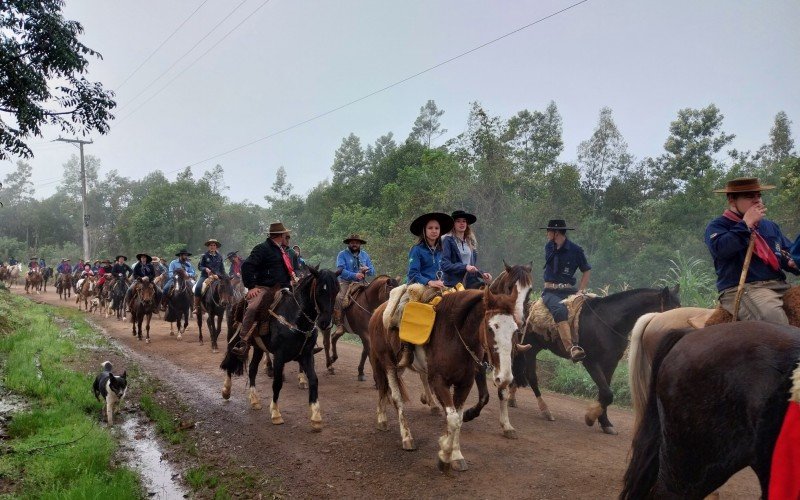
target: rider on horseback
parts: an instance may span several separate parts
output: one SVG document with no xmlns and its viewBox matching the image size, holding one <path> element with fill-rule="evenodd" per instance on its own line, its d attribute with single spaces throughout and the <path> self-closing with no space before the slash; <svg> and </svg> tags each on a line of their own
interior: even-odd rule
<svg viewBox="0 0 800 500">
<path fill-rule="evenodd" d="M 168 279 L 163 288 L 161 307 L 162 311 L 166 311 L 168 297 L 175 280 L 174 279 L 176 273 L 179 269 L 183 269 L 190 278 L 195 279 L 195 270 L 188 258 L 192 255 L 187 249 L 183 249 L 174 255 L 178 258 L 170 262 L 167 272 Z"/>
<path fill-rule="evenodd" d="M 800 275 L 797 264 L 787 252 L 792 244 L 782 233 L 778 225 L 764 217 L 766 210 L 761 198 L 761 192 L 775 187 L 770 185 L 761 185 L 757 178 L 738 178 L 727 182 L 726 187 L 714 191 L 727 194 L 728 209 L 719 217 L 710 222 L 706 229 L 705 240 L 713 258 L 716 272 L 720 306 L 732 314 L 746 254 L 751 237 L 755 237 L 752 260 L 747 271 L 745 294 L 741 296 L 741 307 L 737 314 L 739 320 L 762 320 L 780 324 L 789 324 L 788 318 L 783 308 L 783 296 L 790 288 L 783 270 Z"/>
<path fill-rule="evenodd" d="M 216 251 L 222 246 L 219 241 L 213 238 L 206 241 L 205 246 L 209 249 L 201 257 L 198 267 L 200 274 L 199 278 L 194 290 L 194 314 L 199 316 L 202 295 L 203 291 L 203 282 L 210 277 L 226 276 L 222 255 Z"/>
<path fill-rule="evenodd" d="M 58 266 L 57 268 L 57 272 L 61 274 L 70 274 L 72 270 L 72 267 L 70 263 L 70 259 L 66 258 L 62 258 L 61 262 Z"/>
<path fill-rule="evenodd" d="M 128 289 L 125 296 L 124 301 L 129 310 L 132 310 L 131 303 L 135 296 L 143 286 L 154 286 L 156 297 L 156 303 L 160 302 L 160 289 L 151 283 L 155 276 L 155 272 L 152 263 L 152 257 L 144 252 L 136 255 L 138 261 L 133 268 L 132 274 L 134 281 Z"/>
<path fill-rule="evenodd" d="M 115 262 L 112 268 L 112 273 L 115 277 L 119 277 L 121 274 L 122 279 L 126 279 L 131 275 L 133 271 L 130 266 L 128 266 L 126 262 L 128 258 L 124 255 L 117 255 L 115 258 Z"/>
<path fill-rule="evenodd" d="M 112 273 L 112 266 L 110 260 L 106 259 L 100 261 L 100 266 L 97 272 L 99 279 L 97 284 L 98 286 L 98 294 L 102 293 L 102 288 L 106 281 L 106 276 L 113 274 Z"/>
<path fill-rule="evenodd" d="M 440 235 L 449 232 L 453 227 L 454 223 L 452 218 L 449 214 L 433 212 L 422 215 L 413 221 L 410 227 L 410 232 L 419 238 L 418 243 L 412 247 L 409 253 L 409 263 L 407 277 L 408 284 L 419 283 L 440 291 L 446 287 L 443 281 L 442 260 L 442 245 Z M 398 368 L 405 368 L 413 364 L 413 357 L 414 347 L 408 343 L 403 342 Z"/>
<path fill-rule="evenodd" d="M 39 271 L 39 265 L 38 258 L 36 257 L 31 257 L 28 266 L 29 269 L 28 272 L 29 275 L 35 272 Z"/>
<path fill-rule="evenodd" d="M 237 276 L 241 277 L 241 272 L 242 260 L 238 253 L 238 250 L 230 252 L 226 255 L 226 259 L 230 262 L 229 273 L 230 276 Z"/>
<path fill-rule="evenodd" d="M 336 299 L 334 311 L 334 322 L 336 326 L 334 337 L 344 335 L 342 304 L 352 284 L 365 282 L 367 276 L 375 276 L 375 270 L 370 258 L 366 251 L 360 247 L 368 243 L 357 234 L 352 234 L 343 240 L 343 244 L 349 245 L 347 249 L 340 251 L 337 257 L 336 264 L 340 289 Z"/>
<path fill-rule="evenodd" d="M 476 266 L 477 262 L 476 239 L 470 226 L 478 220 L 476 216 L 461 210 L 456 210 L 451 215 L 454 221 L 453 229 L 442 237 L 443 252 L 442 259 L 443 281 L 447 287 L 453 287 L 458 283 L 462 283 L 466 289 L 477 289 L 481 284 L 480 277 L 487 283 L 493 279 L 489 273 L 481 273 Z"/>
<path fill-rule="evenodd" d="M 591 268 L 581 247 L 567 238 L 566 231 L 575 229 L 567 227 L 565 220 L 561 219 L 549 220 L 547 227 L 541 229 L 547 229 L 547 242 L 545 246 L 544 285 L 542 300 L 545 305 L 552 315 L 557 327 L 559 336 L 566 351 L 574 363 L 585 358 L 585 352 L 577 343 L 573 344 L 573 337 L 570 325 L 568 321 L 568 311 L 562 300 L 577 293 L 584 293 L 587 286 L 591 272 Z M 576 280 L 574 274 L 579 268 L 582 273 L 580 283 L 575 289 Z"/>
<path fill-rule="evenodd" d="M 246 296 L 247 305 L 244 313 L 240 330 L 241 343 L 230 350 L 233 354 L 239 357 L 246 357 L 256 316 L 263 303 L 270 305 L 274 298 L 275 293 L 282 288 L 288 288 L 294 277 L 294 272 L 288 255 L 282 248 L 289 230 L 280 222 L 270 224 L 269 237 L 266 241 L 255 246 L 246 260 L 242 264 L 242 282 L 249 290 Z"/>
</svg>

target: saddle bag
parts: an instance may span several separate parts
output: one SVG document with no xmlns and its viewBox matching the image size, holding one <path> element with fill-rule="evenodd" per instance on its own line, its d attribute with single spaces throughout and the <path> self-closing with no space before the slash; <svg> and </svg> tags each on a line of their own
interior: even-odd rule
<svg viewBox="0 0 800 500">
<path fill-rule="evenodd" d="M 399 337 L 401 341 L 408 342 L 417 345 L 423 345 L 429 340 L 436 317 L 435 304 L 439 302 L 440 298 L 432 303 L 412 302 L 408 302 L 405 306 L 400 324 L 399 333 Z"/>
</svg>

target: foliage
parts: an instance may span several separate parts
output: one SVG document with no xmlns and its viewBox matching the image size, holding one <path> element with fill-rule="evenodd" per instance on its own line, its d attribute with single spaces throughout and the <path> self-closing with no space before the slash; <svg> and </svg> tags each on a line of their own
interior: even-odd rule
<svg viewBox="0 0 800 500">
<path fill-rule="evenodd" d="M 680 252 L 676 252 L 676 260 L 670 260 L 671 266 L 661 284 L 665 286 L 674 286 L 677 282 L 680 286 L 680 298 L 682 306 L 688 306 L 710 308 L 714 306 L 715 292 L 715 277 L 708 269 L 707 263 L 695 258 L 683 256 Z"/>
</svg>

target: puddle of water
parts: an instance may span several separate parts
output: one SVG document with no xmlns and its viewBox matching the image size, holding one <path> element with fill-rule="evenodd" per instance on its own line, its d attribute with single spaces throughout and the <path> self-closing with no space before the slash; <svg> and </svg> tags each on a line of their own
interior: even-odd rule
<svg viewBox="0 0 800 500">
<path fill-rule="evenodd" d="M 13 414 L 25 410 L 27 407 L 26 401 L 22 398 L 15 395 L 9 392 L 5 391 L 4 387 L 0 383 L 0 439 L 7 439 L 7 427 L 8 423 L 11 419 Z"/>
<path fill-rule="evenodd" d="M 123 435 L 123 449 L 131 450 L 124 454 L 128 465 L 139 472 L 142 478 L 146 493 L 151 498 L 170 500 L 184 498 L 188 494 L 179 483 L 174 479 L 180 476 L 167 461 L 162 461 L 162 452 L 155 438 L 152 427 L 135 418 L 129 418 L 120 425 Z"/>
</svg>

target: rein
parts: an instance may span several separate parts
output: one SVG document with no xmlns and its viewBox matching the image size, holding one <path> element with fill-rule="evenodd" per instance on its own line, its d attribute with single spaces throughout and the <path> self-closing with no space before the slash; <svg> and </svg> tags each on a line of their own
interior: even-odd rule
<svg viewBox="0 0 800 500">
<path fill-rule="evenodd" d="M 459 339 L 466 350 L 478 367 L 486 371 L 487 372 L 494 369 L 493 365 L 487 361 L 481 361 L 477 356 L 469 347 L 464 340 L 457 326 L 453 325 Z M 484 346 L 484 349 L 488 350 L 487 346 Z"/>
</svg>

